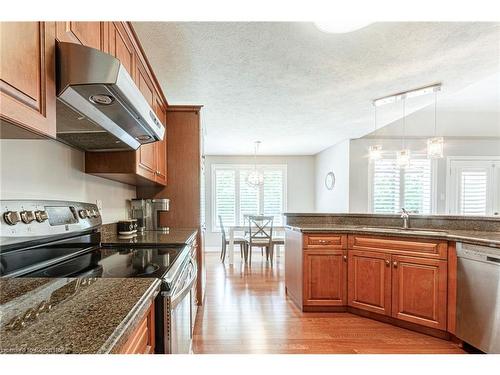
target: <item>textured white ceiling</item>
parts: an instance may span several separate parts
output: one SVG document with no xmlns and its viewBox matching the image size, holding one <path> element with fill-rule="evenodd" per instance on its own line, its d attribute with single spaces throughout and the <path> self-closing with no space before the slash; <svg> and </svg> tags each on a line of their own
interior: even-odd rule
<svg viewBox="0 0 500 375">
<path fill-rule="evenodd" d="M 500 70 L 500 23 L 376 23 L 357 31 L 345 34 L 327 34 L 317 30 L 312 23 L 263 22 L 226 22 L 184 23 L 178 22 L 134 22 L 134 26 L 170 104 L 204 104 L 203 119 L 206 129 L 206 155 L 226 155 L 249 154 L 253 153 L 253 141 L 262 139 L 261 154 L 307 155 L 316 153 L 344 139 L 359 137 L 373 130 L 373 109 L 370 102 L 375 98 L 437 82 L 443 82 L 442 97 L 451 94 Z M 406 114 L 427 106 L 433 98 L 414 98 L 406 109 Z M 379 119 L 379 126 L 393 121 L 401 116 L 401 109 L 394 108 Z"/>
</svg>

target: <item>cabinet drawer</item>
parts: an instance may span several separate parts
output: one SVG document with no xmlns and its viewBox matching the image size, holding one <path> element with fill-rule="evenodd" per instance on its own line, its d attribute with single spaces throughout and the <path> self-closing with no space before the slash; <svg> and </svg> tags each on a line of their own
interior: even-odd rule
<svg viewBox="0 0 500 375">
<path fill-rule="evenodd" d="M 347 235 L 340 234 L 336 235 L 330 234 L 324 235 L 309 234 L 304 236 L 304 244 L 306 248 L 317 248 L 340 249 L 345 249 L 347 245 Z"/>
<path fill-rule="evenodd" d="M 130 336 L 128 340 L 120 351 L 120 354 L 149 354 L 154 353 L 155 330 L 154 325 L 154 302 L 148 310 L 135 330 Z"/>
<path fill-rule="evenodd" d="M 447 249 L 448 245 L 447 241 L 431 240 L 411 238 L 376 236 L 358 235 L 349 235 L 348 240 L 348 245 L 349 249 L 365 251 L 382 251 L 397 254 L 410 255 L 414 255 L 431 258 L 446 259 L 447 257 Z"/>
</svg>

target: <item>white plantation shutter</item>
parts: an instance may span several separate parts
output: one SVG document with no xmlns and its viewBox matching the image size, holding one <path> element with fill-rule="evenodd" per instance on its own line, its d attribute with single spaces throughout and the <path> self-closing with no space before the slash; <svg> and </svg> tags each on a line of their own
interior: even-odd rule
<svg viewBox="0 0 500 375">
<path fill-rule="evenodd" d="M 410 212 L 421 214 L 431 214 L 431 192 L 431 160 L 427 159 L 412 159 L 410 162 L 410 166 L 403 170 L 404 174 L 404 202 L 403 207 Z"/>
<path fill-rule="evenodd" d="M 283 170 L 264 170 L 263 203 L 263 211 L 264 215 L 270 215 L 274 216 L 274 225 L 282 225 L 283 199 Z"/>
<path fill-rule="evenodd" d="M 460 214 L 471 215 L 486 215 L 487 211 L 487 188 L 488 182 L 487 169 L 475 169 L 463 170 L 460 177 Z"/>
<path fill-rule="evenodd" d="M 429 159 L 411 159 L 409 167 L 405 168 L 400 168 L 397 164 L 395 159 L 381 159 L 373 161 L 372 174 L 372 184 L 371 191 L 372 213 L 398 213 L 403 207 L 410 212 L 422 214 L 430 214 L 432 211 L 432 165 Z"/>
<path fill-rule="evenodd" d="M 253 171 L 249 169 L 240 169 L 239 172 L 240 179 L 239 202 L 240 207 L 239 212 L 239 224 L 244 226 L 244 215 L 254 215 L 259 212 L 259 190 L 247 184 L 247 176 Z"/>
<path fill-rule="evenodd" d="M 262 165 L 258 166 L 258 170 L 264 174 L 264 181 L 263 186 L 256 188 L 249 186 L 246 181 L 249 173 L 253 171 L 253 165 L 233 165 L 225 164 L 223 165 L 215 165 L 213 171 L 214 186 L 213 191 L 214 208 L 213 227 L 214 231 L 220 230 L 218 215 L 222 216 L 224 225 L 244 225 L 244 215 L 255 215 L 262 214 L 274 216 L 274 225 L 282 225 L 283 221 L 282 214 L 285 209 L 286 195 L 286 166 L 282 165 Z"/>
<path fill-rule="evenodd" d="M 222 218 L 224 226 L 232 225 L 236 225 L 236 194 L 235 190 L 236 182 L 236 174 L 234 170 L 220 169 L 215 171 L 215 211 L 216 215 L 214 219 L 217 227 L 219 227 L 219 214 Z"/>
<path fill-rule="evenodd" d="M 372 191 L 373 213 L 392 213 L 400 211 L 400 169 L 396 164 L 396 160 L 392 159 L 380 159 L 374 161 L 372 182 L 373 181 Z"/>
</svg>

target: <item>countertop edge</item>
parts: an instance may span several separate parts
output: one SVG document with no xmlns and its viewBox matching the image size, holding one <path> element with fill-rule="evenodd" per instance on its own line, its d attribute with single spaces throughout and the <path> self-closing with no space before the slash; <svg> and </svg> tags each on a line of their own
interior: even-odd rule
<svg viewBox="0 0 500 375">
<path fill-rule="evenodd" d="M 491 247 L 500 248 L 500 241 L 493 240 L 479 237 L 472 237 L 445 232 L 440 235 L 421 233 L 415 232 L 411 233 L 393 232 L 372 231 L 368 229 L 356 228 L 337 228 L 333 227 L 327 228 L 311 228 L 287 225 L 284 227 L 289 230 L 305 233 L 326 233 L 330 232 L 343 233 L 360 233 L 384 236 L 409 237 L 418 238 L 437 239 L 483 245 Z"/>
<path fill-rule="evenodd" d="M 139 323 L 139 318 L 141 318 L 149 304 L 157 295 L 159 293 L 161 281 L 160 279 L 155 279 L 139 300 L 125 317 L 106 341 L 97 352 L 96 354 L 103 354 L 118 353 L 133 331 Z"/>
</svg>

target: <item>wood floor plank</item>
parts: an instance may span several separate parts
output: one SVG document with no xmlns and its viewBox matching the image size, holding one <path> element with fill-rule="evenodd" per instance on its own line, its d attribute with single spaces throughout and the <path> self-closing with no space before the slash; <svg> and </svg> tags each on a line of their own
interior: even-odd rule
<svg viewBox="0 0 500 375">
<path fill-rule="evenodd" d="M 206 255 L 207 277 L 206 299 L 203 308 L 199 309 L 192 348 L 195 353 L 235 354 L 258 353 L 322 354 L 327 353 L 347 354 L 362 353 L 366 354 L 389 353 L 401 354 L 428 353 L 450 354 L 464 352 L 454 343 L 348 313 L 303 313 L 285 296 L 284 279 L 284 256 L 278 257 L 273 268 L 256 252 L 253 257 L 251 266 L 245 265 L 237 258 L 234 266 L 221 264 L 217 254 L 211 253 Z"/>
</svg>

